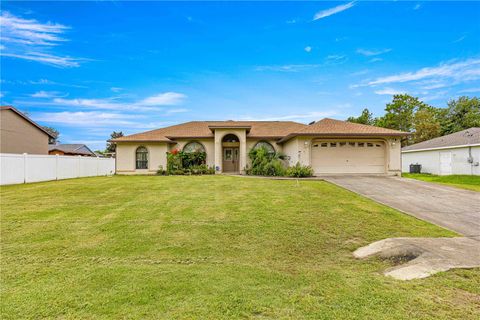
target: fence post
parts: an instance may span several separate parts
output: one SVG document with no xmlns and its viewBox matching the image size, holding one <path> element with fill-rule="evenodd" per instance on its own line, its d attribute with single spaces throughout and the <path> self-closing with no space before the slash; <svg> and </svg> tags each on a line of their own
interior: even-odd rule
<svg viewBox="0 0 480 320">
<path fill-rule="evenodd" d="M 80 176 L 81 159 L 81 157 L 79 154 L 77 157 L 77 178 L 81 177 Z"/>
<path fill-rule="evenodd" d="M 23 153 L 24 166 L 23 171 L 24 169 L 24 183 L 27 183 L 27 169 L 28 169 L 27 165 L 27 161 L 28 157 L 27 153 Z"/>
<path fill-rule="evenodd" d="M 59 155 L 57 154 L 54 156 L 56 157 L 55 166 L 55 179 L 58 180 L 58 171 L 59 159 Z"/>
</svg>

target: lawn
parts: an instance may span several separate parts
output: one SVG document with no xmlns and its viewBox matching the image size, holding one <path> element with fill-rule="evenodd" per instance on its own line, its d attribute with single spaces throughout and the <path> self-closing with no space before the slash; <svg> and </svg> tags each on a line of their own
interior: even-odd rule
<svg viewBox="0 0 480 320">
<path fill-rule="evenodd" d="M 383 276 L 382 271 L 394 263 L 377 259 L 355 260 L 351 253 L 359 247 L 387 237 L 454 236 L 451 232 L 416 219 L 325 182 L 259 179 L 221 176 L 185 177 L 133 176 L 89 178 L 1 187 L 1 319 L 77 318 L 128 319 L 234 319 L 238 318 L 291 319 L 478 319 L 480 315 L 480 269 L 453 270 L 424 279 L 404 282 Z"/>
<path fill-rule="evenodd" d="M 407 174 L 402 174 L 403 177 L 416 179 L 424 181 L 438 183 L 451 186 L 469 190 L 478 191 L 480 192 L 480 176 L 466 175 L 456 175 L 440 176 L 428 174 Z"/>
</svg>

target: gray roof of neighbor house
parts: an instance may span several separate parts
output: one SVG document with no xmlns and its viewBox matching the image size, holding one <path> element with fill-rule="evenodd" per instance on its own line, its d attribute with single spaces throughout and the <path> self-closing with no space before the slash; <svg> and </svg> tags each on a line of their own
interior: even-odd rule
<svg viewBox="0 0 480 320">
<path fill-rule="evenodd" d="M 214 138 L 213 129 L 226 128 L 238 128 L 247 129 L 247 138 L 261 138 L 280 139 L 279 142 L 285 141 L 294 136 L 303 135 L 344 136 L 403 136 L 409 134 L 400 131 L 330 119 L 324 119 L 315 123 L 308 125 L 291 121 L 194 121 L 154 130 L 109 140 L 115 142 L 140 141 L 154 141 L 173 142 L 178 138 Z"/>
<path fill-rule="evenodd" d="M 475 145 L 480 145 L 480 127 L 473 127 L 468 129 L 451 134 L 429 140 L 425 141 L 402 148 L 402 151 L 412 151 L 428 149 L 447 148 L 449 147 Z"/>
<path fill-rule="evenodd" d="M 96 156 L 96 154 L 85 145 L 83 144 L 58 144 L 56 145 L 49 145 L 49 151 L 51 151 L 56 150 L 61 151 L 67 154 L 72 154 L 87 155 Z"/>
<path fill-rule="evenodd" d="M 37 128 L 45 133 L 51 138 L 55 138 L 55 137 L 41 126 L 35 122 L 26 115 L 12 106 L 4 105 L 6 106 L 0 106 L 0 111 L 9 110 L 15 113 Z"/>
</svg>

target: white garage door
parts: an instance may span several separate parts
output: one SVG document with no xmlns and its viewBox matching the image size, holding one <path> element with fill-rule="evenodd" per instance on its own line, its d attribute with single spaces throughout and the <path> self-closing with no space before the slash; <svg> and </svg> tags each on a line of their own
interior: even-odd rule
<svg viewBox="0 0 480 320">
<path fill-rule="evenodd" d="M 343 173 L 373 173 L 378 174 L 385 173 L 385 144 L 381 141 L 373 141 L 369 142 L 363 141 L 314 141 L 312 144 L 312 164 L 315 174 L 328 174 L 332 173 L 336 174 Z"/>
</svg>

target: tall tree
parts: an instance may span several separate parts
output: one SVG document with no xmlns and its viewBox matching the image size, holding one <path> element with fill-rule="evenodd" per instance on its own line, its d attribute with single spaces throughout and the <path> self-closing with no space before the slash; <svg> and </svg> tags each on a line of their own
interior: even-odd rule
<svg viewBox="0 0 480 320">
<path fill-rule="evenodd" d="M 417 111 L 427 108 L 433 108 L 421 101 L 416 97 L 411 96 L 407 94 L 398 94 L 393 96 L 393 100 L 385 106 L 385 115 L 377 120 L 375 124 L 382 127 L 408 132 L 414 132 L 414 118 Z M 413 140 L 411 137 L 402 138 L 402 146 L 410 144 Z"/>
<path fill-rule="evenodd" d="M 349 122 L 362 124 L 371 125 L 372 125 L 375 123 L 375 119 L 373 118 L 373 114 L 367 109 L 369 108 L 365 108 L 359 117 L 350 117 L 346 120 Z"/>
<path fill-rule="evenodd" d="M 437 116 L 438 113 L 436 108 L 429 107 L 418 110 L 415 114 L 413 121 L 414 131 L 412 139 L 412 143 L 417 143 L 441 136 L 441 124 Z"/>
<path fill-rule="evenodd" d="M 442 135 L 449 134 L 467 129 L 473 127 L 480 127 L 480 99 L 476 97 L 471 98 L 464 96 L 448 101 L 447 108 L 439 112 L 442 126 Z"/>
<path fill-rule="evenodd" d="M 46 126 L 42 126 L 43 129 L 49 133 L 49 134 L 53 137 L 49 139 L 49 144 L 55 144 L 60 141 L 58 139 L 58 138 L 60 134 L 59 131 L 52 127 Z"/>
<path fill-rule="evenodd" d="M 116 147 L 115 143 L 109 142 L 107 142 L 107 146 L 105 152 L 115 152 L 116 148 Z M 123 137 L 124 135 L 122 131 L 118 132 L 113 131 L 110 136 L 110 139 L 114 139 L 116 138 Z"/>
</svg>

